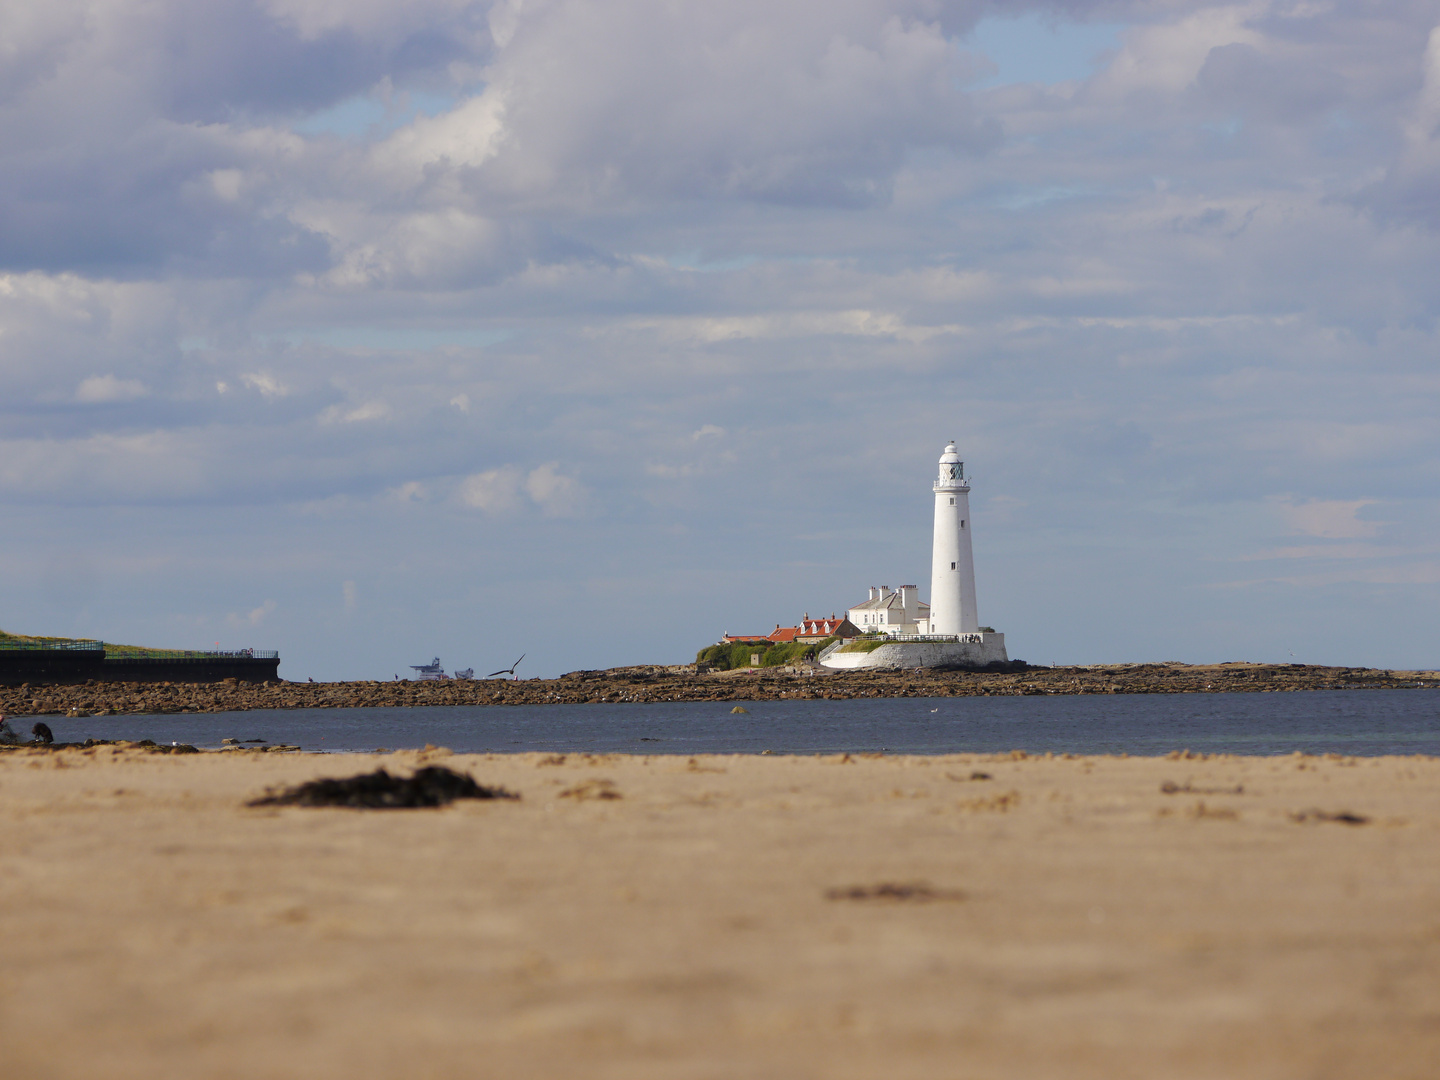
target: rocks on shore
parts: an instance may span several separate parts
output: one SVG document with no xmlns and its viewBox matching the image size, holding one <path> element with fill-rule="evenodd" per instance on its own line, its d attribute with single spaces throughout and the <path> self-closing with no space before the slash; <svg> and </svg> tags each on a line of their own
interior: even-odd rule
<svg viewBox="0 0 1440 1080">
<path fill-rule="evenodd" d="M 833 673 L 818 670 L 779 668 L 698 674 L 693 666 L 642 666 L 570 673 L 557 679 L 315 683 L 98 683 L 0 688 L 0 711 L 11 716 L 142 714 L 345 707 L 390 707 L 700 701 L 735 701 L 1061 694 L 1255 692 L 1440 686 L 1440 673 L 1314 666 L 1235 663 L 1216 665 L 1165 663 L 1032 668 L 1003 672 L 917 670 L 901 672 L 866 671 Z"/>
</svg>

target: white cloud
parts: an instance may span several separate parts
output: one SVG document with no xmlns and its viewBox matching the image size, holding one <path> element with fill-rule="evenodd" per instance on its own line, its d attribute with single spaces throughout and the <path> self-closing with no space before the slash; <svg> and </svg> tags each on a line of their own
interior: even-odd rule
<svg viewBox="0 0 1440 1080">
<path fill-rule="evenodd" d="M 1288 527 L 1295 533 L 1325 539 L 1343 539 L 1375 537 L 1381 524 L 1359 519 L 1356 514 L 1367 506 L 1374 505 L 1375 501 L 1366 499 L 1349 501 L 1329 500 L 1297 500 L 1292 497 L 1276 498 L 1273 503 Z"/>
<path fill-rule="evenodd" d="M 426 485 L 418 481 L 409 481 L 389 490 L 390 496 L 400 502 L 424 502 L 428 500 L 428 490 Z"/>
<path fill-rule="evenodd" d="M 1096 91 L 1102 95 L 1126 95 L 1151 91 L 1174 93 L 1184 90 L 1194 81 L 1214 49 L 1237 44 L 1252 46 L 1265 42 L 1264 35 L 1249 25 L 1251 20 L 1267 14 L 1268 5 L 1264 2 L 1221 6 L 1207 6 L 1177 19 L 1129 30 L 1124 35 L 1124 44 L 1119 54 L 1096 80 Z"/>
<path fill-rule="evenodd" d="M 344 405 L 336 405 L 328 407 L 320 413 L 319 419 L 322 424 L 345 423 L 359 423 L 386 419 L 391 416 L 392 410 L 389 404 L 382 400 L 372 400 L 356 406 Z"/>
<path fill-rule="evenodd" d="M 518 504 L 518 497 L 523 475 L 515 466 L 505 466 L 472 475 L 464 479 L 459 486 L 458 497 L 462 504 L 492 514 L 501 514 L 514 510 Z"/>
<path fill-rule="evenodd" d="M 456 597 L 486 595 L 499 571 L 525 573 L 558 605 L 592 588 L 587 569 L 553 557 L 556 513 L 590 514 L 616 597 L 652 580 L 687 614 L 655 650 L 756 617 L 840 601 L 885 558 L 924 570 L 925 535 L 864 524 L 922 515 L 937 440 L 960 434 L 974 473 L 983 601 L 1026 652 L 1132 647 L 1075 626 L 1144 627 L 1143 590 L 1113 588 L 1148 571 L 1190 599 L 1217 569 L 1263 555 L 1339 574 L 1393 627 L 1421 624 L 1437 502 L 1440 318 L 1440 40 L 1427 4 L 1120 3 L 1035 6 L 1065 34 L 1068 12 L 1116 20 L 1122 49 L 1092 79 L 967 91 L 966 32 L 978 15 L 1019 9 L 962 0 L 743 0 L 723 5 L 548 0 L 475 8 L 459 0 L 291 0 L 82 4 L 77 0 L 0 12 L 0 443 L 0 484 L 14 553 L 92 534 L 97 507 L 145 505 L 145 514 L 110 517 L 102 540 L 150 574 L 113 616 L 167 617 L 216 580 L 287 596 L 286 625 L 334 618 L 336 559 L 399 624 L 419 590 L 405 574 L 442 565 Z M 1257 586 L 1219 616 L 1188 610 L 1152 620 L 1186 656 L 1234 640 L 1199 626 L 1320 624 L 1308 602 Z M 347 133 L 302 123 L 359 102 L 372 118 Z M 457 506 L 504 517 L 504 529 L 450 529 Z M 1071 624 L 1051 600 L 1101 581 Z M 416 642 L 451 618 L 437 601 L 409 628 Z M 354 653 L 313 630 L 295 648 Z M 823 554 L 791 549 L 823 533 Z M 1383 648 L 1415 649 L 1397 629 Z"/>
<path fill-rule="evenodd" d="M 245 613 L 231 613 L 226 617 L 227 624 L 235 628 L 255 628 L 263 624 L 267 617 L 277 609 L 277 603 L 273 600 L 267 599 L 259 606 Z"/>
<path fill-rule="evenodd" d="M 132 401 L 147 395 L 148 391 L 141 381 L 133 379 L 120 379 L 113 375 L 91 376 L 83 380 L 77 389 L 74 399 L 83 403 L 103 403 Z"/>
<path fill-rule="evenodd" d="M 548 516 L 573 516 L 581 511 L 584 492 L 578 481 L 559 472 L 559 462 L 550 462 L 526 472 L 511 464 L 467 477 L 458 486 L 457 497 L 462 504 L 492 514 L 505 514 L 520 509 L 522 493 Z"/>
<path fill-rule="evenodd" d="M 240 378 L 241 383 L 247 387 L 257 391 L 266 397 L 282 398 L 289 394 L 289 388 L 279 381 L 274 375 L 264 372 L 242 374 Z"/>
<path fill-rule="evenodd" d="M 893 313 L 854 309 L 853 310 L 796 312 L 777 315 L 759 315 L 703 318 L 685 317 L 633 321 L 626 329 L 659 331 L 667 340 L 694 340 L 705 343 L 716 343 L 735 340 L 769 340 L 833 334 L 850 336 L 891 338 L 912 343 L 922 343 L 938 336 L 964 333 L 966 329 L 956 324 L 933 326 L 915 326 Z"/>
<path fill-rule="evenodd" d="M 559 473 L 559 462 L 551 462 L 540 466 L 530 472 L 525 479 L 525 489 L 530 498 L 548 514 L 554 516 L 573 516 L 580 510 L 579 502 L 583 493 L 580 484 L 573 478 Z"/>
<path fill-rule="evenodd" d="M 213 170 L 209 175 L 212 188 L 220 199 L 226 202 L 234 202 L 239 199 L 245 177 L 240 169 L 232 169 Z"/>
<path fill-rule="evenodd" d="M 692 464 L 676 465 L 664 463 L 650 463 L 645 466 L 645 474 L 662 479 L 678 479 L 687 478 L 693 475 L 698 471 L 696 466 Z"/>
</svg>

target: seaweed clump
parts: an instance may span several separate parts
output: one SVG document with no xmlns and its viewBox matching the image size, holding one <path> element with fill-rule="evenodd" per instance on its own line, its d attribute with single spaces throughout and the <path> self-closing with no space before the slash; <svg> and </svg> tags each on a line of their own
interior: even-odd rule
<svg viewBox="0 0 1440 1080">
<path fill-rule="evenodd" d="M 420 768 L 409 778 L 392 776 L 383 767 L 373 772 L 345 778 L 324 778 L 311 781 L 249 801 L 248 806 L 346 807 L 372 809 L 423 808 L 444 806 L 458 799 L 519 799 L 517 795 L 502 788 L 481 786 L 471 776 L 440 766 Z"/>
</svg>

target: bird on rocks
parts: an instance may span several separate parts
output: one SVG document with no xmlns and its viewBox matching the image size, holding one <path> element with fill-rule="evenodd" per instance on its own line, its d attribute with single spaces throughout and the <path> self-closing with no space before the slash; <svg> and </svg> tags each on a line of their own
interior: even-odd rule
<svg viewBox="0 0 1440 1080">
<path fill-rule="evenodd" d="M 32 728 L 32 734 L 37 742 L 48 745 L 54 743 L 54 735 L 52 729 L 42 721 L 34 724 Z"/>
</svg>

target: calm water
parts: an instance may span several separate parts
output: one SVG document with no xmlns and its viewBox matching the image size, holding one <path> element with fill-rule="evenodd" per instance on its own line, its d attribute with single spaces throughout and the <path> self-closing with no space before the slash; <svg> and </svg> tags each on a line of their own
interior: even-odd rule
<svg viewBox="0 0 1440 1080">
<path fill-rule="evenodd" d="M 188 742 L 203 747 L 219 746 L 223 737 L 297 744 L 308 750 L 346 751 L 415 748 L 431 743 L 458 751 L 537 751 L 667 753 L 817 753 L 856 752 L 933 753 L 1005 751 L 1158 754 L 1177 749 L 1241 753 L 1440 754 L 1440 691 L 1418 689 L 1312 692 L 783 701 L 741 703 L 749 714 L 732 715 L 733 702 L 341 709 L 257 710 L 230 713 L 47 719 L 59 741 L 77 741 L 89 737 Z"/>
</svg>

